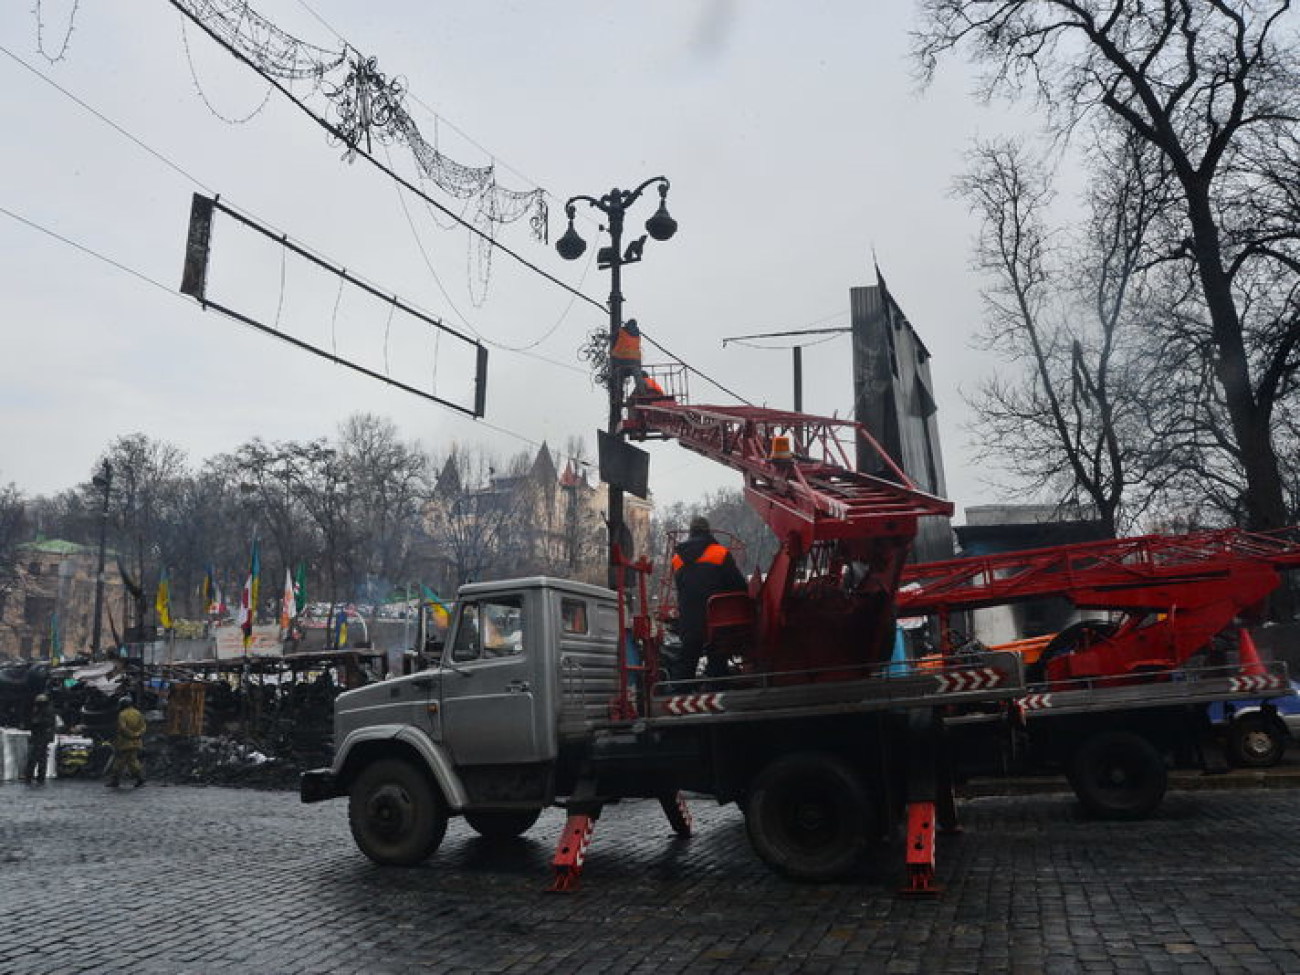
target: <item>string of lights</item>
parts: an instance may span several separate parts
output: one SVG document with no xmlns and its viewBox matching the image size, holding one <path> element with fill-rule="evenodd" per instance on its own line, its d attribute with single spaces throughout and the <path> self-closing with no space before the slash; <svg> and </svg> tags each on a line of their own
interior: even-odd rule
<svg viewBox="0 0 1300 975">
<path fill-rule="evenodd" d="M 510 256 L 520 264 L 584 301 L 603 310 L 605 306 L 552 275 L 495 238 L 472 220 L 465 219 L 431 197 L 408 179 L 386 165 L 358 142 L 355 146 L 350 146 L 349 151 L 354 158 L 362 158 L 438 210 L 453 219 L 486 245 Z M 212 0 L 168 0 L 176 9 L 205 31 L 233 56 L 263 77 L 301 111 L 340 141 L 346 141 L 343 134 L 333 122 L 316 112 L 278 78 L 262 70 L 260 66 L 238 48 L 226 43 L 220 36 L 209 29 L 206 23 L 189 10 L 190 4 L 206 6 Z M 241 0 L 240 6 L 247 6 Z"/>
<path fill-rule="evenodd" d="M 454 198 L 476 200 L 473 224 L 489 229 L 527 217 L 535 238 L 544 242 L 547 232 L 546 194 L 543 190 L 513 191 L 497 184 L 494 165 L 475 167 L 458 163 L 427 142 L 403 106 L 406 85 L 399 79 L 387 77 L 379 70 L 377 58 L 364 56 L 345 42 L 340 52 L 328 51 L 295 38 L 255 12 L 247 0 L 172 0 L 173 4 L 229 51 L 236 52 L 260 74 L 287 83 L 310 79 L 329 101 L 326 120 L 331 138 L 346 147 L 345 158 L 352 158 L 363 146 L 369 155 L 376 142 L 405 144 L 422 175 Z M 331 83 L 329 76 L 339 70 L 346 70 L 341 80 Z M 491 239 L 488 232 L 478 240 Z"/>
<path fill-rule="evenodd" d="M 421 237 L 400 186 L 395 186 L 394 190 L 397 195 L 399 204 L 426 267 L 447 304 L 455 315 L 479 340 L 492 347 L 522 354 L 526 354 L 553 334 L 567 317 L 576 299 L 571 298 L 554 324 L 536 340 L 522 346 L 514 346 L 491 339 L 474 326 L 467 316 L 461 311 L 445 287 Z M 584 371 L 572 365 L 534 353 L 533 357 L 565 369 L 584 374 Z M 579 281 L 580 286 L 591 266 L 590 259 Z"/>
<path fill-rule="evenodd" d="M 80 2 L 80 0 L 73 0 L 72 7 L 68 15 L 68 21 L 64 36 L 57 53 L 51 54 L 46 48 L 44 32 L 45 24 L 43 0 L 36 0 L 34 11 L 37 28 L 37 51 L 52 65 L 65 59 L 70 46 Z"/>
<path fill-rule="evenodd" d="M 475 225 L 432 198 L 359 145 L 354 152 L 385 173 L 431 208 L 442 213 L 468 230 L 480 240 L 482 246 L 503 251 L 522 265 L 571 294 L 573 301 L 580 300 L 606 313 L 605 305 L 564 282 L 485 233 Z M 229 11 L 248 8 L 247 0 L 228 0 L 220 7 L 215 0 L 168 0 L 180 13 L 204 30 L 233 56 L 257 72 L 301 110 L 329 132 L 335 132 L 333 124 L 316 113 L 275 77 L 264 72 L 237 49 L 225 43 L 186 8 L 187 3 L 221 10 L 227 14 L 225 22 L 229 22 Z M 3 52 L 126 137 L 211 194 L 211 188 L 61 87 L 6 49 L 0 47 Z M 298 45 L 303 43 L 281 32 L 272 36 L 273 25 L 253 15 L 254 32 L 266 30 L 268 38 L 275 36 L 277 47 L 286 51 L 280 71 L 315 79 L 317 74 L 301 66 L 311 59 L 300 59 Z M 645 341 L 685 369 L 739 402 L 749 404 L 747 400 L 707 373 L 687 363 L 647 333 L 644 337 Z M 581 372 L 573 366 L 534 354 L 534 358 L 568 369 Z M 339 66 L 332 51 L 329 58 L 322 56 L 313 63 Z M 501 348 L 527 355 L 526 347 L 501 346 Z M 463 322 L 465 317 L 457 312 Z"/>
<path fill-rule="evenodd" d="M 0 52 L 116 133 L 210 196 L 217 196 L 216 190 L 173 159 L 147 143 L 118 123 L 1 44 Z M 583 372 L 575 366 L 533 353 L 524 348 L 518 349 L 503 345 L 499 348 L 572 371 Z M 264 223 L 256 215 L 237 207 L 232 207 Z M 283 291 L 281 290 L 281 303 L 277 305 L 277 324 L 282 306 Z M 285 269 L 282 262 L 280 278 L 283 289 Z M 94 254 L 109 263 L 113 263 L 110 259 Z"/>
</svg>

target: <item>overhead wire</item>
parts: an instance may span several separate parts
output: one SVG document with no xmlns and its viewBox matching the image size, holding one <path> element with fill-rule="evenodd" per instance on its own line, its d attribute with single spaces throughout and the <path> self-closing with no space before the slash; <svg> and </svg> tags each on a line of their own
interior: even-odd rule
<svg viewBox="0 0 1300 975">
<path fill-rule="evenodd" d="M 514 346 L 491 339 L 481 332 L 460 309 L 448 291 L 429 254 L 405 199 L 402 186 L 394 186 L 398 201 L 424 263 L 444 299 L 462 324 L 482 342 L 496 348 L 521 354 L 530 354 L 531 350 L 554 334 L 567 317 L 575 300 L 572 296 L 555 323 L 535 341 L 521 346 Z M 567 369 L 585 374 L 585 370 L 533 352 L 533 357 Z M 592 263 L 589 258 L 579 282 L 584 281 Z"/>
<path fill-rule="evenodd" d="M 577 297 L 572 295 L 553 325 L 533 341 L 523 345 L 512 345 L 490 338 L 474 326 L 452 298 L 430 258 L 402 192 L 402 187 L 398 185 L 395 189 L 405 218 L 426 265 L 444 299 L 460 321 L 479 339 L 492 347 L 515 352 L 522 352 L 535 348 L 553 335 L 567 318 Z M 507 163 L 502 162 L 500 158 L 424 102 L 414 91 L 407 89 L 405 94 L 434 118 L 435 136 L 439 124 L 448 126 L 468 143 L 489 157 L 494 166 L 501 166 L 531 185 L 539 187 L 545 196 L 552 196 L 538 182 Z M 357 50 L 357 46 L 330 23 L 305 0 L 298 0 L 298 5 L 348 49 Z M 579 277 L 576 289 L 580 291 L 593 265 L 594 251 L 591 251 Z M 586 374 L 581 368 L 542 357 L 546 361 L 567 369 Z M 385 156 L 390 168 L 395 169 L 391 154 L 385 145 Z M 424 201 L 427 210 L 429 201 Z"/>
<path fill-rule="evenodd" d="M 362 156 L 428 205 L 445 214 L 464 227 L 569 293 L 572 297 L 561 318 L 568 314 L 574 301 L 581 300 L 608 314 L 608 307 L 529 262 L 504 244 L 499 243 L 430 197 L 398 174 L 391 172 L 368 153 L 358 150 Z M 1 44 L 0 51 L 141 149 L 209 194 L 217 195 L 213 188 L 170 158 L 142 140 L 28 63 Z M 179 292 L 125 265 L 8 210 L 0 207 L 0 212 L 168 293 L 183 299 Z M 255 71 L 307 115 L 328 130 L 333 131 L 329 123 L 321 119 L 275 79 L 268 77 L 238 51 L 229 47 L 173 0 L 168 0 L 182 15 L 193 21 L 230 53 Z M 643 333 L 645 341 L 685 369 L 739 402 L 752 406 L 750 401 L 704 371 L 686 362 L 650 335 Z M 581 368 L 530 352 L 526 349 L 501 345 L 504 350 L 531 357 L 567 370 L 587 374 Z M 476 422 L 531 445 L 540 446 L 539 442 L 521 433 L 480 418 Z"/>
<path fill-rule="evenodd" d="M 351 152 L 361 158 L 455 221 L 488 246 L 506 254 L 520 264 L 578 298 L 604 310 L 604 305 L 574 288 L 472 223 L 464 219 L 425 193 L 408 179 L 387 166 L 370 152 L 359 145 L 349 146 Z M 167 0 L 181 15 L 200 27 L 215 42 L 273 86 L 303 113 L 343 143 L 348 144 L 348 140 L 337 127 L 314 111 L 284 84 L 264 71 L 248 57 L 221 37 L 177 0 Z"/>
<path fill-rule="evenodd" d="M 0 51 L 26 70 L 70 100 L 136 146 L 209 195 L 214 197 L 218 195 L 215 189 L 171 158 L 144 141 L 7 48 L 0 44 Z M 573 371 L 585 372 L 575 366 L 523 349 L 517 349 L 502 345 L 501 349 Z M 223 204 L 269 225 L 265 220 L 245 208 L 236 205 L 224 199 Z"/>
<path fill-rule="evenodd" d="M 434 200 L 399 174 L 390 166 L 386 166 L 368 152 L 357 146 L 354 151 L 426 203 L 468 229 L 491 246 L 504 251 L 525 266 L 533 270 L 571 294 L 574 301 L 582 300 L 608 314 L 608 307 L 529 262 L 511 249 L 483 232 L 446 207 Z M 197 23 L 220 45 L 276 87 L 302 111 L 336 137 L 341 135 L 328 121 L 320 117 L 275 79 L 267 75 L 255 64 L 240 52 L 229 45 L 194 17 L 175 0 L 169 0 L 183 15 Z M 655 341 L 643 332 L 644 339 L 679 364 L 726 394 L 747 405 L 752 405 L 750 401 L 736 393 L 709 375 L 682 360 L 661 344 Z M 358 49 L 304 0 L 297 0 L 300 6 L 338 40 L 353 51 Z M 455 310 L 458 316 L 481 340 L 493 344 L 472 326 L 461 312 Z M 412 94 L 414 99 L 437 119 L 445 120 Z M 495 155 L 484 149 L 466 135 L 468 140 L 497 161 Z M 403 200 L 403 208 L 409 223 L 411 218 Z M 446 298 L 446 290 L 439 280 L 438 286 Z M 517 351 L 522 350 L 502 345 L 498 347 Z M 536 186 L 536 182 L 520 174 L 526 180 Z M 568 308 L 562 313 L 560 321 L 568 314 Z M 453 129 L 462 134 L 453 124 Z"/>
<path fill-rule="evenodd" d="M 180 292 L 140 271 L 89 246 L 51 229 L 0 204 L 0 213 L 21 224 L 95 259 L 148 285 L 192 307 L 190 299 Z M 527 435 L 479 417 L 475 423 L 540 449 L 543 443 Z M 576 456 L 556 453 L 566 459 L 581 460 Z M 291 344 L 297 345 L 292 339 L 285 339 Z"/>
</svg>

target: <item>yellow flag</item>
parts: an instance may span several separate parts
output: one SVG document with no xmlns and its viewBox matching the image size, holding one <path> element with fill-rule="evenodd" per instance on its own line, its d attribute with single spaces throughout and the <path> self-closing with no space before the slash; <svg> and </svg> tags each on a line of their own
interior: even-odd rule
<svg viewBox="0 0 1300 975">
<path fill-rule="evenodd" d="M 169 582 L 166 570 L 164 567 L 159 581 L 156 594 L 155 607 L 159 625 L 165 629 L 172 629 L 172 620 L 170 611 Z"/>
</svg>

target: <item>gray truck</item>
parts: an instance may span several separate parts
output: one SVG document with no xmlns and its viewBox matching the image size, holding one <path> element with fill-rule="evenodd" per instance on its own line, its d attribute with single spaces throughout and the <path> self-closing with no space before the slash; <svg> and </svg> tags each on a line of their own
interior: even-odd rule
<svg viewBox="0 0 1300 975">
<path fill-rule="evenodd" d="M 537 577 L 464 586 L 439 666 L 344 693 L 336 701 L 333 766 L 304 773 L 300 783 L 304 803 L 346 796 L 352 836 L 363 853 L 382 865 L 415 865 L 437 850 L 451 815 L 463 815 L 470 826 L 488 839 L 520 836 L 547 806 L 559 805 L 594 819 L 605 804 L 624 798 L 658 798 L 677 832 L 690 831 L 678 797 L 681 789 L 742 806 L 753 848 L 769 866 L 794 877 L 826 880 L 855 868 L 876 840 L 900 819 L 905 801 L 943 796 L 934 774 L 940 765 L 932 716 L 947 704 L 1002 701 L 1024 692 L 1019 661 L 1014 654 L 989 654 L 977 663 L 921 673 L 911 667 L 863 667 L 860 674 L 739 676 L 707 686 L 660 684 L 650 696 L 635 662 L 620 674 L 619 604 L 613 591 L 572 581 Z M 636 713 L 612 706 L 629 680 Z"/>
</svg>

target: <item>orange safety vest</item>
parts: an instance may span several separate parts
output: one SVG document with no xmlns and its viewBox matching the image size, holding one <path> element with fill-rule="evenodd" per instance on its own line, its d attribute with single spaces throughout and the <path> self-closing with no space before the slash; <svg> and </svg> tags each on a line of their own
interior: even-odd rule
<svg viewBox="0 0 1300 975">
<path fill-rule="evenodd" d="M 718 543 L 713 543 L 705 549 L 693 564 L 722 565 L 729 553 L 726 547 Z M 674 553 L 672 560 L 672 566 L 673 572 L 677 572 L 686 564 L 678 554 Z"/>
<path fill-rule="evenodd" d="M 649 394 L 662 397 L 666 395 L 662 386 L 652 377 L 646 376 L 643 380 L 645 389 Z"/>
<path fill-rule="evenodd" d="M 641 358 L 641 340 L 639 335 L 634 335 L 624 328 L 620 328 L 611 352 L 612 359 L 640 362 Z"/>
</svg>

